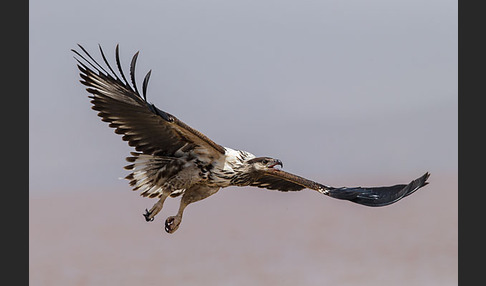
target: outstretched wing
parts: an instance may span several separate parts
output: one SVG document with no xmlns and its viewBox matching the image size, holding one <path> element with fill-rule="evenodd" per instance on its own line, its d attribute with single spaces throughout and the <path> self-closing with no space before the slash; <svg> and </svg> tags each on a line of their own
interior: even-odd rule
<svg viewBox="0 0 486 286">
<path fill-rule="evenodd" d="M 71 50 L 80 58 L 74 57 L 78 62 L 82 84 L 86 85 L 93 105 L 92 109 L 96 110 L 103 121 L 108 122 L 110 127 L 115 128 L 115 133 L 123 135 L 123 140 L 128 141 L 128 144 L 144 154 L 181 157 L 182 152 L 192 152 L 196 155 L 205 156 L 210 159 L 216 159 L 225 154 L 224 148 L 214 142 L 198 131 L 193 129 L 172 115 L 157 108 L 146 100 L 146 91 L 151 71 L 144 77 L 142 89 L 143 98 L 137 88 L 135 78 L 135 68 L 138 52 L 133 56 L 130 67 L 130 75 L 131 85 L 127 80 L 123 72 L 120 62 L 118 44 L 115 49 L 116 63 L 120 76 L 117 75 L 108 62 L 100 45 L 101 55 L 106 66 L 101 66 L 82 46 L 78 45 L 85 56 L 75 50 Z"/>
<path fill-rule="evenodd" d="M 394 203 L 411 194 L 420 188 L 428 184 L 427 180 L 430 174 L 426 173 L 419 178 L 412 181 L 408 184 L 400 184 L 392 186 L 378 187 L 340 187 L 338 188 L 324 185 L 290 173 L 277 169 L 268 169 L 261 174 L 257 180 L 250 184 L 252 186 L 283 191 L 298 191 L 306 188 L 314 190 L 334 198 L 348 200 L 363 205 L 376 207 L 388 205 Z"/>
</svg>

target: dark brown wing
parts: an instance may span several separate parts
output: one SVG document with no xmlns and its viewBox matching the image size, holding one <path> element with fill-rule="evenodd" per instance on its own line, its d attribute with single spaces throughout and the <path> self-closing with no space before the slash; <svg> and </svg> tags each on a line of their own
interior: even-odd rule
<svg viewBox="0 0 486 286">
<path fill-rule="evenodd" d="M 418 179 L 414 180 L 408 184 L 401 184 L 392 186 L 380 187 L 342 187 L 338 188 L 327 186 L 287 172 L 277 169 L 271 169 L 262 172 L 257 180 L 250 184 L 252 186 L 283 191 L 298 191 L 306 188 L 314 190 L 334 198 L 348 200 L 363 205 L 376 207 L 388 205 L 394 203 L 411 194 L 420 188 L 428 184 L 427 180 L 430 174 L 426 173 Z"/>
<path fill-rule="evenodd" d="M 257 179 L 249 185 L 272 190 L 287 191 L 299 191 L 306 188 L 317 190 L 320 188 L 326 188 L 327 186 L 322 185 L 313 181 L 307 179 L 278 169 L 272 168 L 260 173 Z"/>
<path fill-rule="evenodd" d="M 143 98 L 139 93 L 135 80 L 135 68 L 138 52 L 133 56 L 130 67 L 131 86 L 127 81 L 123 72 L 119 58 L 118 44 L 115 51 L 117 68 L 121 76 L 117 75 L 108 62 L 100 45 L 100 51 L 105 64 L 105 69 L 81 46 L 79 46 L 87 58 L 77 51 L 71 50 L 81 59 L 75 58 L 78 62 L 82 84 L 86 85 L 93 105 L 93 109 L 99 111 L 98 115 L 113 128 L 115 128 L 115 133 L 123 135 L 123 139 L 137 150 L 146 154 L 170 156 L 178 156 L 175 151 L 190 152 L 215 159 L 225 154 L 225 149 L 211 140 L 201 133 L 185 124 L 172 115 L 163 111 L 146 101 L 146 90 L 151 72 L 149 71 L 143 81 Z"/>
</svg>

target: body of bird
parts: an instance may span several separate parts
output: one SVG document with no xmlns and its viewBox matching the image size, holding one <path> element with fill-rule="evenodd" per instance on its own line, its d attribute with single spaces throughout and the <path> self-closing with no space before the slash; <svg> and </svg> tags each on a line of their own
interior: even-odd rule
<svg viewBox="0 0 486 286">
<path fill-rule="evenodd" d="M 108 62 L 100 46 L 101 55 L 106 67 L 101 66 L 83 47 L 79 46 L 83 53 L 73 50 L 76 55 L 82 83 L 87 86 L 94 109 L 102 119 L 115 129 L 115 133 L 123 135 L 122 139 L 135 149 L 127 159 L 129 164 L 124 168 L 131 172 L 125 177 L 134 190 L 138 190 L 142 196 L 159 199 L 144 215 L 146 220 L 151 222 L 161 210 L 166 198 L 182 195 L 180 206 L 177 214 L 166 219 L 165 230 L 171 234 L 177 230 L 181 222 L 184 209 L 190 204 L 206 198 L 214 194 L 221 188 L 232 186 L 251 186 L 282 191 L 299 191 L 307 188 L 337 199 L 342 199 L 368 206 L 382 206 L 391 204 L 409 195 L 427 184 L 428 173 L 409 183 L 385 187 L 330 187 L 284 171 L 276 166 L 284 167 L 280 160 L 268 157 L 258 157 L 246 151 L 233 149 L 217 144 L 203 134 L 187 125 L 174 116 L 157 108 L 146 100 L 146 91 L 151 72 L 149 71 L 143 81 L 141 94 L 138 90 L 135 79 L 135 68 L 138 52 L 133 56 L 130 67 L 130 84 L 126 78 L 121 66 L 118 45 L 115 50 L 116 64 L 119 76 Z"/>
</svg>

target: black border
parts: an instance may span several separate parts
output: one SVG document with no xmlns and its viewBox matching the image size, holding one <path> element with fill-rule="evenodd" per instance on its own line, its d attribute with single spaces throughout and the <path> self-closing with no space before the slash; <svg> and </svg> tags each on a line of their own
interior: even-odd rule
<svg viewBox="0 0 486 286">
<path fill-rule="evenodd" d="M 14 285 L 28 285 L 29 279 L 29 214 L 28 210 L 29 192 L 29 127 L 28 123 L 29 117 L 29 87 L 28 83 L 29 73 L 29 1 L 13 1 L 6 3 L 3 7 L 5 14 L 1 17 L 2 33 L 2 92 L 1 97 L 2 133 L 1 137 L 2 147 L 2 162 L 4 166 L 2 173 L 3 188 L 2 193 L 2 244 L 7 254 L 2 259 L 7 270 L 2 271 L 2 281 L 14 281 Z"/>
<path fill-rule="evenodd" d="M 458 188 L 459 200 L 458 204 L 459 214 L 459 256 L 459 283 L 466 285 L 473 285 L 482 280 L 483 274 L 483 246 L 486 237 L 484 233 L 484 201 L 483 196 L 486 191 L 480 182 L 475 182 L 474 178 L 480 178 L 484 176 L 485 168 L 483 164 L 482 154 L 485 147 L 484 131 L 485 113 L 483 99 L 485 95 L 483 84 L 485 76 L 484 67 L 484 56 L 485 52 L 484 33 L 482 24 L 484 17 L 482 8 L 465 5 L 466 1 L 459 1 L 458 6 L 459 29 L 458 34 L 458 82 L 459 86 L 458 111 L 459 118 L 458 137 L 459 155 L 458 162 L 459 184 Z"/>
</svg>

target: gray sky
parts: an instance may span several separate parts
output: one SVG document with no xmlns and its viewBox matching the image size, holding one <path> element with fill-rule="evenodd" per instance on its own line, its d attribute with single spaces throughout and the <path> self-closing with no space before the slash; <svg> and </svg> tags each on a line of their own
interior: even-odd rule
<svg viewBox="0 0 486 286">
<path fill-rule="evenodd" d="M 363 178 L 376 178 L 390 184 L 386 177 L 403 178 L 403 184 L 425 172 L 456 173 L 457 166 L 457 1 L 442 0 L 400 1 L 159 1 L 70 1 L 30 1 L 30 105 L 30 166 L 29 175 L 31 192 L 62 191 L 77 191 L 89 188 L 128 188 L 127 182 L 116 179 L 127 174 L 122 168 L 130 148 L 91 110 L 87 92 L 81 84 L 71 49 L 79 42 L 100 60 L 97 43 L 103 46 L 108 57 L 113 61 L 114 47 L 119 43 L 126 72 L 132 55 L 140 50 L 137 75 L 140 83 L 147 70 L 153 69 L 148 91 L 149 101 L 207 135 L 221 145 L 282 159 L 286 170 L 332 185 L 351 185 Z"/>
</svg>

